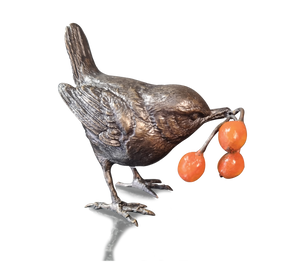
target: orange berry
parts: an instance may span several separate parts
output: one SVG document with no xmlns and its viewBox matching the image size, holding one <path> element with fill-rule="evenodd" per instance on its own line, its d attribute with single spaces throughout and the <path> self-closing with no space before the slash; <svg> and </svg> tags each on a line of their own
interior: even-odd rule
<svg viewBox="0 0 300 265">
<path fill-rule="evenodd" d="M 218 169 L 220 176 L 228 179 L 231 178 L 233 178 L 241 174 L 245 166 L 244 164 L 244 160 L 242 156 L 239 152 L 236 152 L 232 153 L 228 153 L 223 156 L 219 161 L 218 165 Z"/>
<path fill-rule="evenodd" d="M 226 122 L 220 127 L 218 136 L 219 142 L 221 146 L 225 151 L 230 152 L 235 152 L 241 148 L 245 143 L 247 138 L 247 131 L 244 122 L 242 121 L 236 120 L 238 121 L 232 121 Z"/>
<path fill-rule="evenodd" d="M 189 182 L 193 182 L 200 178 L 204 172 L 205 168 L 205 160 L 203 156 L 203 153 L 199 152 L 191 152 L 184 155 L 179 162 L 178 167 L 178 172 L 181 178 L 186 181 Z"/>
</svg>

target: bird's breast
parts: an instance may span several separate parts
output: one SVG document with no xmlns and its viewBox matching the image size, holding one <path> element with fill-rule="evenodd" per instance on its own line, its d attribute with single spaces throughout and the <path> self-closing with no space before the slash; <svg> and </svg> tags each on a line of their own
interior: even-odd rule
<svg viewBox="0 0 300 265">
<path fill-rule="evenodd" d="M 126 149 L 129 160 L 128 162 L 133 166 L 144 166 L 152 164 L 158 161 L 168 154 L 176 144 L 168 142 L 165 138 L 162 137 L 160 131 L 152 124 L 142 119 L 136 118 L 134 132 L 125 144 Z"/>
</svg>

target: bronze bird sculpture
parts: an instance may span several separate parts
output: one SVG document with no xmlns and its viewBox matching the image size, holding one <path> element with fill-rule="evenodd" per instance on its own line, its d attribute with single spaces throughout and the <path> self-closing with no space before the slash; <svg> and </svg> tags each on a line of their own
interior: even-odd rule
<svg viewBox="0 0 300 265">
<path fill-rule="evenodd" d="M 150 215 L 155 215 L 152 211 L 146 209 L 146 205 L 135 203 L 126 203 L 119 198 L 113 184 L 111 173 L 111 168 L 113 164 L 129 166 L 133 174 L 133 182 L 128 184 L 119 183 L 115 185 L 138 188 L 156 197 L 157 196 L 153 189 L 163 189 L 172 190 L 169 185 L 157 184 L 162 182 L 157 179 L 143 179 L 135 167 L 149 165 L 158 161 L 168 154 L 175 146 L 195 132 L 200 126 L 209 121 L 226 117 L 230 111 L 229 107 L 211 110 L 200 95 L 189 87 L 178 85 L 154 85 L 132 79 L 107 75 L 99 71 L 94 62 L 86 36 L 80 27 L 76 24 L 71 24 L 66 28 L 65 37 L 65 43 L 72 67 L 73 75 L 76 87 L 63 83 L 59 84 L 59 91 L 63 99 L 82 124 L 85 130 L 86 135 L 90 142 L 96 157 L 102 167 L 104 176 L 110 191 L 112 200 L 110 204 L 97 202 L 89 204 L 85 207 L 92 207 L 96 209 L 108 209 L 116 212 L 137 226 L 137 221 L 128 214 L 134 212 Z"/>
</svg>

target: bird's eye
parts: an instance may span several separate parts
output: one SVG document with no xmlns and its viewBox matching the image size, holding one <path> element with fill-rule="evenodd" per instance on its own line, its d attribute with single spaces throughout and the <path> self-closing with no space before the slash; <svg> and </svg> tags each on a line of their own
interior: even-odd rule
<svg viewBox="0 0 300 265">
<path fill-rule="evenodd" d="M 190 115 L 190 119 L 194 121 L 195 120 L 198 118 L 199 118 L 199 114 L 197 113 L 192 113 L 194 114 Z"/>
</svg>

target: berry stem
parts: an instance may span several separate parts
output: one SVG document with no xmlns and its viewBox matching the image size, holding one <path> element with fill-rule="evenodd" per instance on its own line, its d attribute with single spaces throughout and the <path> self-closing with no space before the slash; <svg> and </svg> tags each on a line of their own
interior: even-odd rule
<svg viewBox="0 0 300 265">
<path fill-rule="evenodd" d="M 244 120 L 244 118 L 245 112 L 243 108 L 238 108 L 233 111 L 229 111 L 227 116 L 226 120 L 218 125 L 213 131 L 209 137 L 205 142 L 203 145 L 196 153 L 199 155 L 204 153 L 208 145 L 213 138 L 217 133 L 222 125 L 227 122 L 231 119 L 235 120 L 236 121 L 237 119 L 235 115 L 239 113 L 240 113 L 239 120 L 243 122 Z"/>
</svg>

